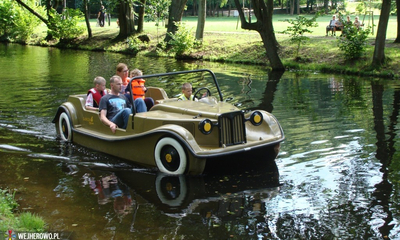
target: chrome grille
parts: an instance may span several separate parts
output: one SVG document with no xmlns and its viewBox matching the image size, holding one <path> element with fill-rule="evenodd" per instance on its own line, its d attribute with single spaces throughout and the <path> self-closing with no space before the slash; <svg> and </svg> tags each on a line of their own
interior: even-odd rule
<svg viewBox="0 0 400 240">
<path fill-rule="evenodd" d="M 246 139 L 245 122 L 244 115 L 242 111 L 233 112 L 229 113 L 221 114 L 218 119 L 218 123 L 220 136 L 220 146 L 227 146 L 239 144 L 246 143 Z"/>
</svg>

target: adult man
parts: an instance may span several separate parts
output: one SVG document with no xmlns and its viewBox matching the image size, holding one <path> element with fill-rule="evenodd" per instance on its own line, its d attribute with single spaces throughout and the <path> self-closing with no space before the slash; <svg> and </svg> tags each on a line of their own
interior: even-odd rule
<svg viewBox="0 0 400 240">
<path fill-rule="evenodd" d="M 98 17 L 99 25 L 100 27 L 104 27 L 105 21 L 105 15 L 106 11 L 103 5 L 101 5 L 101 8 L 98 13 Z"/>
<path fill-rule="evenodd" d="M 335 31 L 336 33 L 336 28 L 338 24 L 338 21 L 336 19 L 336 15 L 333 15 L 332 17 L 332 21 L 331 19 L 330 22 L 328 26 L 326 28 L 326 36 L 328 36 L 328 32 L 331 31 L 332 31 L 332 35 Z"/>
<path fill-rule="evenodd" d="M 111 93 L 103 96 L 100 101 L 99 109 L 100 113 L 100 119 L 105 125 L 109 126 L 112 132 L 114 133 L 118 127 L 126 129 L 129 120 L 129 116 L 132 112 L 131 109 L 131 105 L 124 95 L 120 94 L 122 84 L 122 80 L 119 76 L 115 75 L 110 78 L 110 83 Z"/>
</svg>

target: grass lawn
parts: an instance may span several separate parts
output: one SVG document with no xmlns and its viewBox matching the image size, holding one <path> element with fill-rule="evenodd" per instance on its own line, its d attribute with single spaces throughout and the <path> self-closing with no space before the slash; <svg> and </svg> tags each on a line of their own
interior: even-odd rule
<svg viewBox="0 0 400 240">
<path fill-rule="evenodd" d="M 320 16 L 317 20 L 318 27 L 310 29 L 312 33 L 307 35 L 311 40 L 301 46 L 299 54 L 304 60 L 303 62 L 294 61 L 294 52 L 296 48 L 289 40 L 289 35 L 279 33 L 289 26 L 285 19 L 298 17 L 287 15 L 274 15 L 274 28 L 278 42 L 281 46 L 280 57 L 286 67 L 295 69 L 354 74 L 364 73 L 368 75 L 399 78 L 400 74 L 399 51 L 399 44 L 393 44 L 397 31 L 397 21 L 396 16 L 391 16 L 389 22 L 387 33 L 387 45 L 385 49 L 385 55 L 389 60 L 387 65 L 378 70 L 370 70 L 369 66 L 372 61 L 375 37 L 380 16 L 374 14 L 374 34 L 369 36 L 365 56 L 356 62 L 346 62 L 338 46 L 337 38 L 330 36 L 326 37 L 326 27 L 333 15 Z M 266 65 L 268 61 L 259 35 L 256 31 L 242 30 L 237 17 L 207 17 L 202 48 L 193 50 L 192 55 L 199 56 L 204 60 Z M 92 18 L 91 23 L 93 38 L 88 40 L 86 31 L 74 47 L 78 49 L 115 51 L 126 53 L 132 52 L 124 42 L 115 43 L 111 40 L 120 33 L 114 18 L 110 26 L 96 27 L 96 20 Z M 161 23 L 158 28 L 154 22 L 144 22 L 144 34 L 148 35 L 151 40 L 149 45 L 143 44 L 141 54 L 148 56 L 151 52 L 156 55 L 154 50 L 156 45 L 164 40 L 166 29 Z M 197 23 L 197 17 L 183 17 L 183 23 L 195 34 Z M 372 19 L 366 16 L 364 20 L 365 26 L 372 25 Z M 46 30 L 43 26 L 38 35 L 45 36 Z M 351 14 L 351 18 L 353 21 L 356 15 Z M 363 21 L 364 15 L 360 15 L 360 20 Z M 83 21 L 81 26 L 86 26 Z"/>
</svg>

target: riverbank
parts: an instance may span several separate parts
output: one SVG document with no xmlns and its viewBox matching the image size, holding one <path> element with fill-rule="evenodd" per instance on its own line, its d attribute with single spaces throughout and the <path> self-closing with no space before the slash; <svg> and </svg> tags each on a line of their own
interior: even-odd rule
<svg viewBox="0 0 400 240">
<path fill-rule="evenodd" d="M 280 58 L 287 70 L 324 72 L 373 77 L 400 79 L 400 64 L 399 60 L 400 50 L 400 44 L 393 44 L 395 36 L 392 32 L 388 33 L 385 51 L 387 63 L 379 69 L 371 69 L 370 65 L 372 61 L 375 40 L 373 34 L 368 38 L 365 55 L 356 61 L 346 61 L 338 46 L 337 37 L 325 36 L 325 25 L 329 20 L 330 16 L 325 16 L 318 18 L 319 27 L 312 29 L 313 33 L 308 36 L 310 40 L 300 48 L 299 57 L 295 59 L 294 53 L 297 47 L 290 42 L 288 35 L 278 34 L 288 26 L 283 20 L 289 16 L 277 16 L 274 21 L 274 25 L 278 42 L 280 46 Z M 240 29 L 240 24 L 236 18 L 220 17 L 207 19 L 203 42 L 201 47 L 192 49 L 191 53 L 186 56 L 187 59 L 261 65 L 268 67 L 268 60 L 258 32 Z M 119 31 L 114 18 L 110 25 L 103 28 L 97 27 L 95 22 L 91 22 L 93 38 L 87 39 L 86 35 L 69 44 L 49 43 L 33 39 L 31 44 L 96 51 L 109 51 L 142 56 L 174 57 L 171 55 L 157 51 L 157 45 L 162 42 L 166 32 L 165 26 L 156 27 L 154 23 L 145 23 L 145 32 L 141 34 L 149 37 L 150 41 L 133 46 L 126 41 L 118 42 L 113 41 Z M 185 25 L 194 32 L 197 22 L 197 18 L 184 18 Z M 397 22 L 391 16 L 388 29 L 392 28 Z"/>
<path fill-rule="evenodd" d="M 10 236 L 16 232 L 14 231 L 31 232 L 43 232 L 45 229 L 45 223 L 43 219 L 39 216 L 35 214 L 28 212 L 17 213 L 16 209 L 17 209 L 19 205 L 15 199 L 15 192 L 7 190 L 0 189 L 0 231 L 3 233 L 9 233 L 3 236 L 15 239 Z"/>
</svg>

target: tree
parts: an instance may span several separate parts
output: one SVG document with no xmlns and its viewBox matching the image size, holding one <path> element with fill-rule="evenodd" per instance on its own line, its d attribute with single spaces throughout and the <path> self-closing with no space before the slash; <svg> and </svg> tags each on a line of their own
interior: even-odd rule
<svg viewBox="0 0 400 240">
<path fill-rule="evenodd" d="M 145 13 L 145 8 L 146 0 L 140 0 L 141 3 L 139 7 L 137 23 L 137 32 L 141 33 L 142 32 L 143 32 L 144 17 Z"/>
<path fill-rule="evenodd" d="M 119 25 L 120 31 L 118 37 L 117 35 L 117 39 L 124 39 L 136 33 L 136 30 L 134 24 L 134 16 L 133 5 L 131 1 L 129 0 L 121 0 L 118 5 L 118 9 L 119 17 L 118 15 Z"/>
<path fill-rule="evenodd" d="M 386 38 L 387 27 L 389 18 L 391 4 L 391 0 L 383 0 L 382 4 L 381 13 L 378 26 L 377 33 L 375 41 L 375 45 L 373 57 L 371 66 L 374 68 L 377 68 L 384 64 L 385 60 L 385 53 L 384 53 Z"/>
<path fill-rule="evenodd" d="M 394 42 L 395 43 L 400 43 L 400 0 L 396 0 L 397 18 L 397 36 Z"/>
<path fill-rule="evenodd" d="M 282 32 L 282 33 L 286 34 L 290 34 L 291 38 L 290 39 L 291 42 L 297 44 L 297 50 L 296 48 L 295 59 L 300 61 L 301 57 L 300 59 L 298 55 L 300 48 L 301 44 L 304 43 L 309 40 L 309 37 L 303 35 L 306 33 L 311 33 L 313 32 L 307 28 L 313 27 L 317 27 L 316 19 L 318 18 L 319 14 L 318 12 L 313 18 L 309 19 L 305 17 L 301 16 L 299 16 L 295 19 L 285 19 L 284 21 L 289 23 L 292 26 L 288 26 L 287 29 Z"/>
<path fill-rule="evenodd" d="M 257 21 L 252 23 L 247 22 L 240 4 L 239 0 L 235 0 L 235 4 L 238 11 L 241 22 L 241 27 L 244 29 L 253 30 L 257 31 L 260 35 L 262 39 L 264 47 L 266 50 L 267 58 L 269 59 L 272 70 L 284 70 L 284 67 L 279 57 L 278 52 L 279 46 L 275 36 L 274 31 L 272 19 L 273 11 L 273 0 L 266 0 L 266 2 L 263 0 L 251 0 L 251 4 L 252 4 Z"/>
<path fill-rule="evenodd" d="M 186 4 L 187 0 L 172 0 L 171 3 L 169 10 L 168 25 L 166 37 L 165 36 L 164 42 L 168 43 L 171 39 L 171 34 L 175 34 L 176 30 L 177 32 L 178 27 L 176 23 L 181 22 L 181 21 Z"/>
<path fill-rule="evenodd" d="M 202 40 L 203 38 L 205 25 L 206 15 L 206 0 L 199 0 L 198 17 L 197 27 L 196 32 L 196 39 L 198 40 Z"/>
<path fill-rule="evenodd" d="M 89 19 L 89 13 L 88 0 L 84 0 L 83 2 L 84 8 L 85 21 L 86 23 L 88 34 L 88 38 L 92 38 L 92 32 Z"/>
</svg>

